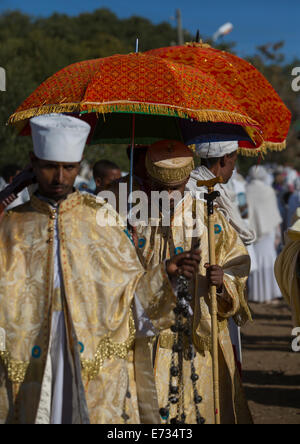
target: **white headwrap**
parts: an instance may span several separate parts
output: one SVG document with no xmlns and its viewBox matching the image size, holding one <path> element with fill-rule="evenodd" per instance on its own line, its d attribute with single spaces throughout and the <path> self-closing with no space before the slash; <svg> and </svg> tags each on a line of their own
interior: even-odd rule
<svg viewBox="0 0 300 444">
<path fill-rule="evenodd" d="M 245 220 L 241 217 L 234 198 L 233 199 L 227 188 L 221 184 L 217 184 L 214 189 L 220 192 L 220 196 L 215 201 L 219 211 L 222 212 L 225 217 L 237 232 L 245 245 L 249 245 L 255 241 L 255 232 L 249 228 Z M 204 194 L 208 190 L 204 187 L 197 187 L 197 180 L 209 180 L 215 178 L 215 176 L 209 169 L 204 166 L 199 166 L 191 174 L 190 179 L 186 187 L 191 193 L 194 198 L 202 200 L 204 199 Z"/>
<path fill-rule="evenodd" d="M 31 119 L 30 122 L 34 151 L 37 158 L 44 160 L 59 162 L 74 162 L 76 163 L 81 161 L 86 142 L 91 128 L 89 124 L 77 118 L 61 114 L 46 114 Z"/>
<path fill-rule="evenodd" d="M 203 143 L 196 145 L 196 154 L 200 157 L 205 159 L 206 158 L 217 158 L 222 157 L 227 154 L 230 154 L 238 150 L 239 146 L 237 141 L 221 141 L 219 142 L 211 142 Z"/>
</svg>

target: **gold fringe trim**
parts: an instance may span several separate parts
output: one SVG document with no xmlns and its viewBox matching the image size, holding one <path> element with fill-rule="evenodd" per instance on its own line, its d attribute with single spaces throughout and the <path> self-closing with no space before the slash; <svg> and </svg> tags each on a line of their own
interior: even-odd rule
<svg viewBox="0 0 300 444">
<path fill-rule="evenodd" d="M 266 150 L 272 151 L 276 151 L 279 152 L 284 150 L 285 148 L 286 150 L 286 140 L 280 143 L 268 142 L 264 142 L 264 147 L 265 145 Z"/>
<path fill-rule="evenodd" d="M 182 183 L 189 177 L 195 166 L 192 157 L 187 165 L 177 168 L 167 168 L 158 166 L 153 164 L 147 155 L 145 163 L 147 171 L 151 178 L 163 184 L 173 185 Z"/>
<path fill-rule="evenodd" d="M 257 123 L 249 117 L 238 113 L 219 110 L 200 110 L 188 108 L 183 108 L 178 106 L 166 104 L 143 103 L 137 102 L 124 101 L 125 102 L 96 103 L 86 102 L 81 103 L 82 111 L 95 112 L 102 114 L 117 112 L 125 112 L 167 116 L 174 117 L 178 117 L 186 119 L 195 119 L 201 122 L 220 122 L 233 123 L 248 126 L 252 126 L 256 127 Z"/>
<path fill-rule="evenodd" d="M 8 376 L 8 379 L 13 383 L 21 383 L 24 381 L 29 364 L 29 362 L 25 362 L 13 360 L 11 357 L 10 353 L 7 351 L 0 351 L 0 357 L 2 360 L 6 368 Z"/>
<path fill-rule="evenodd" d="M 53 105 L 43 105 L 40 107 L 14 113 L 8 119 L 8 124 L 15 124 L 19 121 L 41 115 L 51 113 L 76 112 L 86 111 L 89 112 L 96 112 L 103 114 L 117 112 L 139 113 L 146 114 L 159 115 L 189 119 L 195 119 L 202 122 L 206 122 L 210 121 L 215 122 L 222 122 L 238 124 L 248 126 L 257 126 L 257 123 L 248 117 L 238 113 L 219 110 L 197 110 L 188 108 L 184 108 L 166 104 L 141 103 L 137 102 L 123 101 L 125 102 L 92 103 L 94 102 L 68 103 L 64 103 Z"/>
<path fill-rule="evenodd" d="M 127 359 L 129 351 L 133 350 L 135 340 L 135 336 L 136 332 L 132 311 L 130 311 L 129 324 L 129 336 L 127 340 L 122 343 L 118 343 L 114 342 L 106 335 L 101 339 L 99 343 L 95 354 L 94 359 L 90 360 L 85 359 L 81 359 L 82 372 L 83 376 L 87 378 L 90 381 L 94 379 L 98 376 L 100 370 L 103 366 L 105 360 L 113 358 L 123 359 Z"/>
<path fill-rule="evenodd" d="M 60 103 L 62 104 L 50 105 L 44 105 L 26 110 L 22 111 L 18 111 L 11 115 L 8 120 L 7 125 L 13 125 L 20 121 L 25 120 L 41 115 L 53 113 L 72 112 L 80 112 L 81 108 L 81 103 Z"/>
<path fill-rule="evenodd" d="M 239 148 L 238 153 L 239 154 L 243 156 L 250 157 L 254 157 L 261 156 L 264 160 L 264 158 L 268 153 L 273 152 L 280 152 L 286 149 L 286 141 L 279 143 L 270 142 L 266 141 L 258 148 L 257 149 L 253 148 L 254 149 L 248 148 Z"/>
<path fill-rule="evenodd" d="M 186 41 L 185 46 L 189 47 L 204 48 L 212 48 L 212 46 L 210 44 L 206 43 L 205 44 L 201 38 L 200 41 L 201 42 L 187 42 Z"/>
<path fill-rule="evenodd" d="M 36 116 L 52 113 L 76 112 L 80 112 L 84 111 L 90 113 L 94 112 L 102 114 L 105 119 L 105 114 L 116 112 L 133 113 L 177 117 L 187 119 L 195 119 L 201 122 L 223 122 L 237 124 L 245 127 L 252 140 L 255 132 L 261 137 L 258 130 L 255 128 L 258 124 L 250 118 L 238 113 L 216 110 L 195 110 L 187 108 L 182 108 L 171 105 L 133 102 L 125 101 L 127 102 L 111 102 L 102 104 L 98 103 L 85 102 L 77 103 L 64 103 L 53 105 L 43 105 L 39 107 L 17 112 L 11 115 L 8 120 L 7 124 L 16 126 L 19 132 L 26 126 L 24 121 Z M 239 148 L 239 154 L 249 157 L 263 156 L 269 151 L 275 151 L 279 152 L 286 149 L 286 141 L 279 143 L 265 141 L 261 145 L 256 148 Z M 194 146 L 189 147 L 194 150 Z"/>
<path fill-rule="evenodd" d="M 265 154 L 262 150 L 261 152 L 261 148 L 257 149 L 245 148 L 239 148 L 238 150 L 238 154 L 247 157 L 255 157 L 259 156 L 264 157 L 264 153 Z"/>
</svg>

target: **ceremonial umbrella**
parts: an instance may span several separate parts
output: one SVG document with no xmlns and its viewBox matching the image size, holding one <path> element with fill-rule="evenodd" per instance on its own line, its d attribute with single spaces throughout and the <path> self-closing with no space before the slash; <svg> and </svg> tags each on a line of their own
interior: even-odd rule
<svg viewBox="0 0 300 444">
<path fill-rule="evenodd" d="M 135 114 L 135 143 L 151 143 L 163 139 L 176 139 L 188 144 L 196 143 L 198 135 L 202 133 L 224 133 L 229 140 L 234 133 L 238 139 L 249 141 L 254 149 L 258 151 L 263 142 L 260 127 L 254 119 L 250 118 L 233 96 L 212 76 L 196 68 L 149 55 L 135 53 L 126 55 L 117 55 L 105 58 L 80 62 L 69 66 L 59 71 L 44 82 L 26 99 L 9 119 L 9 123 L 16 125 L 22 134 L 29 134 L 30 130 L 27 120 L 34 116 L 49 113 L 69 113 L 77 115 L 91 123 L 93 130 L 89 142 L 108 143 L 129 143 L 132 137 L 132 114 Z"/>
<path fill-rule="evenodd" d="M 208 44 L 198 43 L 188 43 L 184 46 L 175 46 L 156 49 L 146 52 L 147 54 L 198 68 L 203 72 L 214 77 L 219 84 L 234 97 L 240 107 L 240 111 L 245 113 L 258 123 L 263 131 L 262 135 L 264 142 L 261 147 L 260 151 L 265 152 L 268 150 L 283 150 L 286 146 L 286 138 L 288 133 L 291 120 L 291 113 L 285 105 L 275 90 L 263 75 L 250 63 L 230 53 L 212 48 Z M 255 154 L 259 151 L 248 149 L 253 147 L 246 142 L 240 142 L 239 144 L 242 148 L 240 153 L 248 155 Z"/>
<path fill-rule="evenodd" d="M 10 118 L 8 122 L 19 125 L 24 134 L 29 133 L 28 119 L 34 116 L 50 113 L 70 113 L 79 115 L 92 124 L 91 141 L 106 142 L 124 142 L 148 143 L 162 139 L 178 139 L 189 145 L 197 142 L 200 134 L 221 134 L 225 137 L 248 141 L 252 149 L 259 150 L 263 144 L 262 131 L 255 119 L 251 118 L 232 94 L 213 76 L 197 68 L 150 55 L 136 53 L 127 55 L 118 55 L 102 59 L 87 61 L 71 65 L 55 74 L 39 86 L 24 102 Z M 132 166 L 131 174 L 130 193 L 132 190 Z"/>
</svg>

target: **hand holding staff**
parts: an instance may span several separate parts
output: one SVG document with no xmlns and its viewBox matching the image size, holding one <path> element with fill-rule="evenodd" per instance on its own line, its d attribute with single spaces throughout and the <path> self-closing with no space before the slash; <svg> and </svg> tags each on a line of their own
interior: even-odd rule
<svg viewBox="0 0 300 444">
<path fill-rule="evenodd" d="M 209 265 L 210 275 L 214 282 L 210 286 L 211 312 L 212 322 L 212 348 L 213 370 L 214 401 L 215 411 L 215 423 L 220 425 L 220 406 L 219 383 L 218 347 L 218 332 L 217 309 L 217 287 L 220 283 L 218 277 L 218 268 L 213 267 L 216 265 L 215 252 L 215 234 L 214 200 L 219 196 L 219 192 L 214 191 L 214 186 L 218 183 L 223 183 L 223 177 L 218 177 L 208 181 L 197 181 L 197 187 L 205 186 L 208 190 L 208 194 L 205 194 L 205 198 L 207 202 L 208 220 L 209 259 Z"/>
</svg>

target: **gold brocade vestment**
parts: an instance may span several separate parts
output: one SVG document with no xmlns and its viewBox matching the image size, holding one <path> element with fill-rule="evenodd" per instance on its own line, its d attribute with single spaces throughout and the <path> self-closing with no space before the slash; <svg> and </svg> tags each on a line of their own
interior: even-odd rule
<svg viewBox="0 0 300 444">
<path fill-rule="evenodd" d="M 77 393 L 77 405 L 86 405 L 89 423 L 122 423 L 124 408 L 129 417 L 128 423 L 139 423 L 139 417 L 133 361 L 134 357 L 135 327 L 131 312 L 132 301 L 135 293 L 149 318 L 157 328 L 165 328 L 170 324 L 171 312 L 175 305 L 175 298 L 163 265 L 159 265 L 149 272 L 145 272 L 137 258 L 135 248 L 120 225 L 101 227 L 96 222 L 98 211 L 102 211 L 102 215 L 113 211 L 109 206 L 96 203 L 95 197 L 75 192 L 60 204 L 58 218 L 60 257 L 65 299 L 64 309 L 68 348 L 74 360 L 78 357 L 80 380 L 83 390 Z M 0 224 L 0 423 L 35 423 L 40 406 L 41 388 L 48 354 L 51 319 L 55 304 L 53 282 L 53 233 L 55 216 L 48 204 L 33 196 L 31 201 L 9 212 Z M 80 410 L 74 417 L 80 422 L 82 418 Z M 129 388 L 132 397 L 126 396 Z"/>
<path fill-rule="evenodd" d="M 298 208 L 294 225 L 286 232 L 285 247 L 277 258 L 275 264 L 275 275 L 279 286 L 283 296 L 292 309 L 294 321 L 296 326 L 300 326 L 300 208 Z"/>
<path fill-rule="evenodd" d="M 171 227 L 162 226 L 162 220 L 157 221 L 151 220 L 148 226 L 141 226 L 137 227 L 139 255 L 147 271 L 154 268 L 165 259 L 188 250 L 193 246 L 196 238 L 200 239 L 201 259 L 199 270 L 197 296 L 193 303 L 193 340 L 196 351 L 195 365 L 199 378 L 197 383 L 198 393 L 204 398 L 200 406 L 200 412 L 208 424 L 214 423 L 213 387 L 211 347 L 211 324 L 209 292 L 204 264 L 209 262 L 208 255 L 208 239 L 206 215 L 206 207 L 203 202 L 194 200 L 190 193 L 186 193 L 185 197 L 181 203 L 176 207 Z M 244 297 L 244 290 L 250 267 L 250 260 L 246 249 L 235 231 L 220 213 L 216 210 L 216 256 L 217 264 L 223 267 L 227 301 L 225 305 L 219 302 L 219 350 L 221 423 L 253 423 L 246 401 L 235 361 L 227 323 L 228 318 L 234 316 L 240 326 L 252 317 Z M 172 332 L 168 328 L 159 335 L 155 359 L 155 376 L 160 409 L 168 404 L 169 376 L 173 338 Z M 196 418 L 193 401 L 193 389 L 190 377 L 190 361 L 184 360 L 184 393 L 187 419 L 186 423 L 195 423 Z M 176 407 L 171 406 L 170 418 L 176 417 Z M 198 224 L 197 228 L 193 231 L 193 219 L 197 218 Z"/>
</svg>

